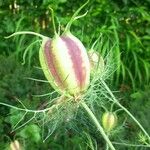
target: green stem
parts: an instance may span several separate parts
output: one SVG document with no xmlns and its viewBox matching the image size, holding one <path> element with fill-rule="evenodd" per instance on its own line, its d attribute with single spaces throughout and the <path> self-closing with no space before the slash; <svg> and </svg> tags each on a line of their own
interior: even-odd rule
<svg viewBox="0 0 150 150">
<path fill-rule="evenodd" d="M 52 8 L 50 6 L 49 8 L 51 11 L 52 23 L 54 31 L 55 36 L 57 36 L 58 35 L 56 31 L 56 29 L 54 17 L 54 12 Z"/>
<path fill-rule="evenodd" d="M 37 40 L 35 41 L 28 46 L 25 50 L 23 54 L 23 60 L 22 64 L 23 66 L 26 62 L 26 56 L 31 47 L 36 43 L 42 40 Z"/>
<path fill-rule="evenodd" d="M 7 38 L 5 39 L 10 38 L 17 35 L 26 34 L 35 35 L 43 39 L 47 37 L 45 36 L 35 32 L 29 31 L 19 31 L 21 32 L 16 32 L 10 35 L 11 36 L 4 37 Z"/>
<path fill-rule="evenodd" d="M 111 91 L 107 85 L 102 79 L 101 81 L 103 85 L 104 85 L 106 90 L 108 91 L 114 102 L 128 114 L 136 123 L 147 137 L 150 142 L 150 136 L 149 135 L 143 127 L 139 122 L 126 108 L 120 104 Z"/>
<path fill-rule="evenodd" d="M 135 147 L 145 147 L 150 148 L 150 145 L 148 145 L 136 144 L 122 143 L 116 142 L 112 142 L 113 144 L 118 145 L 124 146 Z"/>
<path fill-rule="evenodd" d="M 106 150 L 109 150 L 109 147 L 107 143 L 106 144 Z"/>
<path fill-rule="evenodd" d="M 57 103 L 59 104 L 55 104 L 50 107 L 40 110 L 31 110 L 26 108 L 22 108 L 14 106 L 1 102 L 0 101 L 0 105 L 1 105 L 14 109 L 21 111 L 24 111 L 28 113 L 44 113 L 54 109 L 55 108 L 56 108 L 61 104 Z"/>
<path fill-rule="evenodd" d="M 102 34 L 100 33 L 99 37 L 96 39 L 91 48 L 91 50 L 94 50 L 95 45 L 96 45 L 100 38 L 101 38 Z"/>
<path fill-rule="evenodd" d="M 86 3 L 85 3 L 75 12 L 70 20 L 66 26 L 66 27 L 63 34 L 70 31 L 71 24 L 72 24 L 75 19 L 75 18 L 78 14 L 89 2 L 89 0 L 87 0 Z"/>
<path fill-rule="evenodd" d="M 0 105 L 7 106 L 7 107 L 21 111 L 24 111 L 30 113 L 42 113 L 48 111 L 49 111 L 50 108 L 48 108 L 41 110 L 31 110 L 24 108 L 22 108 L 14 106 L 1 102 L 0 101 Z"/>
<path fill-rule="evenodd" d="M 81 103 L 83 107 L 87 112 L 93 121 L 100 132 L 107 143 L 111 149 L 111 150 L 115 150 L 115 149 L 108 137 L 104 131 L 102 127 L 95 116 L 91 110 L 86 104 L 87 103 L 83 102 Z"/>
</svg>

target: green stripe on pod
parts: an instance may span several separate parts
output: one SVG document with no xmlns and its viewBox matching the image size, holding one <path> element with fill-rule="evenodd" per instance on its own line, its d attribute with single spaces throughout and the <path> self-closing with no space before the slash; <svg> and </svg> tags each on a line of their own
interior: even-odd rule
<svg viewBox="0 0 150 150">
<path fill-rule="evenodd" d="M 74 79 L 77 86 L 77 91 L 81 91 L 81 92 L 87 89 L 88 86 L 90 81 L 90 64 L 86 49 L 80 40 L 76 37 L 70 33 L 68 33 L 62 36 L 61 37 L 65 43 L 68 49 L 68 53 L 70 57 L 72 66 L 71 68 L 74 75 Z"/>
<path fill-rule="evenodd" d="M 51 39 L 47 37 L 48 38 L 45 38 L 43 39 L 41 47 L 39 52 L 39 56 L 40 64 L 46 78 L 49 82 L 51 85 L 57 92 L 62 93 L 61 89 L 59 88 L 58 87 L 49 69 L 47 61 L 45 57 L 44 50 L 45 45 L 47 42 L 51 42 Z"/>
</svg>

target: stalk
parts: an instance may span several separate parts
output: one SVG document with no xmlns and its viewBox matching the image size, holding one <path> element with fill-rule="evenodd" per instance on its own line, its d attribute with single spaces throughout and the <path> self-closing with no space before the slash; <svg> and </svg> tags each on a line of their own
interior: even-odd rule
<svg viewBox="0 0 150 150">
<path fill-rule="evenodd" d="M 52 22 L 52 23 L 54 31 L 55 38 L 57 35 L 58 35 L 56 31 L 56 29 L 54 17 L 54 12 L 52 8 L 50 6 L 49 8 L 51 12 Z"/>
<path fill-rule="evenodd" d="M 11 36 L 4 37 L 7 39 L 17 35 L 26 34 L 34 35 L 39 37 L 43 39 L 46 37 L 47 39 L 47 37 L 38 33 L 30 31 L 19 31 L 21 32 L 16 32 L 10 35 Z"/>
<path fill-rule="evenodd" d="M 120 104 L 111 91 L 107 85 L 102 79 L 101 81 L 105 88 L 108 92 L 112 98 L 114 102 L 128 114 L 135 122 L 147 137 L 150 142 L 150 136 L 149 135 L 143 127 L 139 122 L 126 108 Z"/>
<path fill-rule="evenodd" d="M 112 144 L 106 133 L 105 134 L 104 130 L 100 124 L 95 116 L 91 110 L 86 104 L 87 103 L 83 102 L 81 104 L 91 118 L 95 125 L 98 129 L 102 135 L 106 142 L 110 148 L 112 150 L 116 150 Z"/>
<path fill-rule="evenodd" d="M 84 15 L 77 17 L 78 13 L 89 3 L 89 0 L 87 0 L 78 10 L 74 13 L 71 19 L 66 26 L 66 27 L 63 34 L 69 32 L 70 30 L 71 24 L 72 26 L 73 21 L 79 18 L 81 18 L 81 17 L 86 15 L 86 12 Z"/>
</svg>

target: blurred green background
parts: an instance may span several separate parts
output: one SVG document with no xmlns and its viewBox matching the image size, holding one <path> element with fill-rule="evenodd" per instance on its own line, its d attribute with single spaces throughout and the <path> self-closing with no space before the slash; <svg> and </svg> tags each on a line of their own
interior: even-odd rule
<svg viewBox="0 0 150 150">
<path fill-rule="evenodd" d="M 150 134 L 150 114 L 150 43 L 150 0 L 122 0 L 118 1 L 112 0 L 90 0 L 89 4 L 79 13 L 82 14 L 88 10 L 88 14 L 84 17 L 74 22 L 71 28 L 71 32 L 83 42 L 87 49 L 91 47 L 93 42 L 97 39 L 101 32 L 103 38 L 102 45 L 98 46 L 103 56 L 110 51 L 112 46 L 114 46 L 112 53 L 115 58 L 118 68 L 112 75 L 110 81 L 110 85 L 113 90 L 120 91 L 116 94 L 122 99 L 121 103 L 128 108 L 141 123 Z M 49 6 L 54 9 L 57 27 L 60 21 L 62 31 L 73 14 L 85 1 L 75 0 L 0 0 L 0 102 L 4 102 L 16 106 L 20 106 L 17 100 L 19 98 L 28 108 L 37 109 L 41 107 L 48 101 L 49 97 L 33 97 L 32 95 L 47 93 L 53 89 L 46 84 L 25 79 L 28 77 L 32 77 L 45 80 L 43 72 L 35 67 L 39 67 L 38 53 L 40 45 L 38 43 L 31 46 L 27 55 L 26 64 L 22 66 L 22 59 L 24 50 L 33 42 L 37 40 L 35 36 L 23 35 L 8 39 L 3 38 L 17 31 L 32 31 L 40 33 L 49 37 L 53 37 L 54 36 Z M 88 124 L 87 118 L 81 120 L 77 117 L 75 121 L 76 125 L 70 127 L 68 123 L 61 126 L 43 143 L 42 140 L 41 129 L 36 123 L 32 122 L 21 128 L 11 133 L 13 125 L 15 125 L 22 115 L 21 113 L 16 112 L 12 109 L 2 106 L 0 106 L 0 149 L 8 149 L 11 141 L 17 139 L 25 149 L 37 150 L 88 150 L 93 148 L 98 150 L 105 149 L 103 138 L 100 137 L 92 124 Z M 120 114 L 121 121 L 126 119 L 125 124 L 118 134 L 113 136 L 113 141 L 123 139 L 127 142 L 133 142 L 138 141 L 139 130 L 135 124 L 122 111 Z M 145 149 L 147 148 L 125 147 L 121 145 L 116 145 L 117 149 L 121 150 L 132 149 Z"/>
</svg>

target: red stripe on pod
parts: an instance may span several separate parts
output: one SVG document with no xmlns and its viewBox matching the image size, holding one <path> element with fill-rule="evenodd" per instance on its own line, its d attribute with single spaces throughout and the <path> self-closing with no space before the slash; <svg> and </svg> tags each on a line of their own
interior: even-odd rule
<svg viewBox="0 0 150 150">
<path fill-rule="evenodd" d="M 81 50 L 78 46 L 71 38 L 64 36 L 61 37 L 61 38 L 65 44 L 68 50 L 68 54 L 69 54 L 72 61 L 72 64 L 76 79 L 78 84 L 81 89 L 82 89 L 83 86 L 84 88 L 86 76 L 86 68 L 82 66 L 83 60 L 81 54 Z"/>
<path fill-rule="evenodd" d="M 52 43 L 49 39 L 45 44 L 44 49 L 45 59 L 46 57 L 46 62 L 48 66 L 49 70 L 50 68 L 50 73 L 51 73 L 54 79 L 54 83 L 55 81 L 58 87 L 59 85 L 61 89 L 64 89 L 63 82 L 61 79 L 61 77 L 60 77 L 58 72 L 56 71 L 58 70 L 56 66 L 57 59 L 56 61 L 55 57 L 54 53 L 53 55 L 51 48 L 52 49 L 51 43 L 52 45 Z"/>
</svg>

